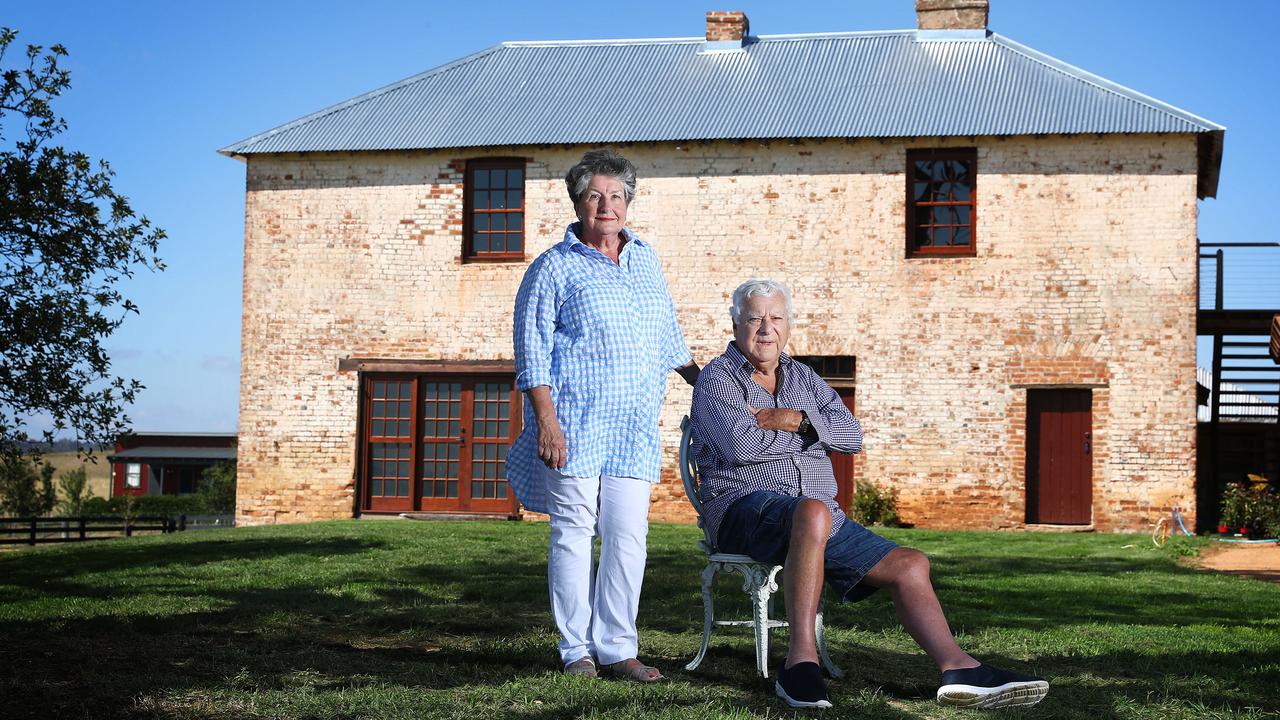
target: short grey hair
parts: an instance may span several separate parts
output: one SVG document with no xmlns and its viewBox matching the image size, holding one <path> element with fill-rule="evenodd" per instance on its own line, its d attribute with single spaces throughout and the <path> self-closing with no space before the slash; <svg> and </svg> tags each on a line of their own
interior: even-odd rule
<svg viewBox="0 0 1280 720">
<path fill-rule="evenodd" d="M 573 205 L 577 207 L 593 177 L 597 175 L 604 175 L 617 179 L 624 187 L 627 202 L 629 206 L 636 192 L 636 168 L 630 161 L 608 149 L 603 148 L 588 151 L 577 164 L 570 168 L 565 177 L 566 188 Z"/>
<path fill-rule="evenodd" d="M 783 283 L 769 279 L 750 279 L 742 284 L 734 291 L 730 308 L 730 314 L 732 322 L 736 326 L 739 322 L 747 300 L 753 296 L 771 296 L 777 294 L 781 294 L 785 300 L 787 322 L 791 325 L 793 313 L 792 296 L 788 287 Z"/>
</svg>

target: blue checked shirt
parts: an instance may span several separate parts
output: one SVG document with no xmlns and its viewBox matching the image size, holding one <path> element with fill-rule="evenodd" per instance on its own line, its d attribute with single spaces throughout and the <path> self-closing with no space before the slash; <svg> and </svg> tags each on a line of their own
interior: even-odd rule
<svg viewBox="0 0 1280 720">
<path fill-rule="evenodd" d="M 660 459 L 658 420 L 669 371 L 692 362 L 657 256 L 651 246 L 627 229 L 618 265 L 577 238 L 577 224 L 568 226 L 563 241 L 542 254 L 528 268 L 515 299 L 514 335 L 517 388 L 521 391 L 547 384 L 567 443 L 567 465 L 559 472 L 576 477 L 608 475 L 658 481 Z M 523 430 L 510 449 L 506 465 L 508 482 L 523 505 L 531 511 L 546 512 L 544 465 L 537 453 L 538 435 L 532 403 L 524 402 Z"/>
<path fill-rule="evenodd" d="M 755 491 L 766 490 L 793 497 L 820 499 L 832 511 L 832 536 L 842 527 L 847 517 L 835 502 L 837 486 L 828 452 L 858 453 L 862 446 L 862 429 L 835 391 L 809 367 L 785 354 L 780 355 L 781 386 L 775 397 L 751 379 L 753 368 L 732 341 L 724 353 L 702 369 L 695 386 L 691 415 L 693 446 L 700 482 L 700 494 L 709 537 L 716 538 L 725 513 L 735 501 Z M 759 429 L 747 405 L 757 408 L 784 408 L 804 411 L 816 432 L 816 439 L 785 431 Z"/>
</svg>

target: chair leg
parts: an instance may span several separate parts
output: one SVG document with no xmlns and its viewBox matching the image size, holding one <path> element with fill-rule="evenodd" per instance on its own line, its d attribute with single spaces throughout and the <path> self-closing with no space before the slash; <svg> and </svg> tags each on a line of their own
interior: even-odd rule
<svg viewBox="0 0 1280 720">
<path fill-rule="evenodd" d="M 823 603 L 820 598 L 818 608 L 815 619 L 815 636 L 818 649 L 822 663 L 826 668 L 830 676 L 834 678 L 842 678 L 845 674 L 843 670 L 832 661 L 827 651 L 825 643 Z"/>
<path fill-rule="evenodd" d="M 753 604 L 753 623 L 754 627 L 757 669 L 762 678 L 768 678 L 768 666 L 770 631 L 769 624 L 769 610 L 772 592 L 768 582 L 756 584 L 751 593 Z"/>
<path fill-rule="evenodd" d="M 702 587 L 704 610 L 704 630 L 700 649 L 694 659 L 684 668 L 688 671 L 695 670 L 702 661 L 708 648 L 710 636 L 714 625 L 714 616 L 712 587 L 718 568 L 716 563 L 709 563 L 703 572 Z"/>
</svg>

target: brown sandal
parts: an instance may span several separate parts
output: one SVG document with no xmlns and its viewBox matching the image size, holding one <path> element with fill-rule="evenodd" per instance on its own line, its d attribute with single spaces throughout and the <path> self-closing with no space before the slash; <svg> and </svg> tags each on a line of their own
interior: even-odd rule
<svg viewBox="0 0 1280 720">
<path fill-rule="evenodd" d="M 601 666 L 613 677 L 643 683 L 657 682 L 666 679 L 657 668 L 644 665 L 638 659 L 632 658 L 615 663 Z"/>
<path fill-rule="evenodd" d="M 567 675 L 573 675 L 594 678 L 598 677 L 597 667 L 591 657 L 587 656 L 573 662 L 565 666 L 563 672 Z"/>
</svg>

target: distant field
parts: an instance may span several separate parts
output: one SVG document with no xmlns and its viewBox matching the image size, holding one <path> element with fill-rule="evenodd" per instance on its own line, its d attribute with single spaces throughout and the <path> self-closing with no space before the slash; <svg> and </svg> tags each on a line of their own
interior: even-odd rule
<svg viewBox="0 0 1280 720">
<path fill-rule="evenodd" d="M 58 452 L 56 453 L 46 453 L 43 458 L 55 467 L 55 489 L 57 485 L 57 479 L 62 473 L 83 466 L 86 472 L 88 480 L 87 488 L 92 490 L 93 495 L 100 497 L 108 497 L 110 481 L 110 465 L 107 461 L 105 452 L 96 452 L 96 462 L 90 462 L 77 456 L 76 452 Z"/>
</svg>

